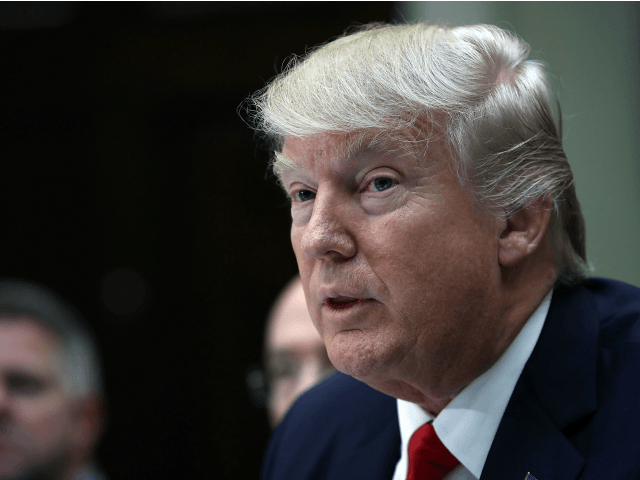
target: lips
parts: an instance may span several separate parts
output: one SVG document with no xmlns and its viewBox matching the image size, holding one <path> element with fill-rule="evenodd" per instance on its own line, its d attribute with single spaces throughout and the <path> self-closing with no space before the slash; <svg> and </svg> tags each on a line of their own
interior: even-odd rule
<svg viewBox="0 0 640 480">
<path fill-rule="evenodd" d="M 344 282 L 330 281 L 332 282 L 321 283 L 317 289 L 314 296 L 320 300 L 320 305 L 327 310 L 335 312 L 344 311 L 355 308 L 356 310 L 361 306 L 377 301 L 377 297 L 373 291 L 367 286 L 354 281 Z M 339 316 L 343 321 L 345 316 L 341 314 Z"/>
<path fill-rule="evenodd" d="M 331 309 L 336 310 L 340 310 L 350 308 L 360 304 L 366 303 L 371 300 L 366 299 L 362 299 L 351 297 L 340 296 L 336 297 L 330 297 L 325 299 L 325 305 Z"/>
</svg>

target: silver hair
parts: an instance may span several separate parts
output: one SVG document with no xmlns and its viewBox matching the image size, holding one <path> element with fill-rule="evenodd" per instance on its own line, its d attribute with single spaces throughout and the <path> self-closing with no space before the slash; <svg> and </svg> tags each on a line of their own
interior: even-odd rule
<svg viewBox="0 0 640 480">
<path fill-rule="evenodd" d="M 66 392 L 73 397 L 79 397 L 88 394 L 104 395 L 99 356 L 92 336 L 84 326 L 81 317 L 74 308 L 48 289 L 40 285 L 20 280 L 4 279 L 0 282 L 0 321 L 16 321 L 24 318 L 36 322 L 52 334 L 57 341 L 62 353 L 60 369 L 61 379 Z"/>
<path fill-rule="evenodd" d="M 551 91 L 542 62 L 528 59 L 529 45 L 510 32 L 488 25 L 453 27 L 437 24 L 420 23 L 411 25 L 390 25 L 372 24 L 317 48 L 302 58 L 293 58 L 283 72 L 253 97 L 250 109 L 257 130 L 272 141 L 275 152 L 273 168 L 278 177 L 288 160 L 278 153 L 286 136 L 303 137 L 323 132 L 378 132 L 377 136 L 391 135 L 424 119 L 430 127 L 425 144 L 436 134 L 442 134 L 452 154 L 459 180 L 469 192 L 479 210 L 504 217 L 544 199 L 551 203 L 552 212 L 548 233 L 555 249 L 559 283 L 574 284 L 585 278 L 588 271 L 586 256 L 584 222 L 573 184 L 573 175 L 562 147 L 561 126 L 556 126 L 551 105 Z"/>
</svg>

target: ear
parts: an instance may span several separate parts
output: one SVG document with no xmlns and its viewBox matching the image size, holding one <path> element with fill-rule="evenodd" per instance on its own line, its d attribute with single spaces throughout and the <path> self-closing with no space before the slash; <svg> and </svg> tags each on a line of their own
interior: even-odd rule
<svg viewBox="0 0 640 480">
<path fill-rule="evenodd" d="M 502 267 L 513 267 L 536 250 L 545 236 L 551 215 L 551 201 L 547 199 L 541 199 L 532 205 L 519 209 L 502 224 L 499 240 L 498 260 Z"/>
<path fill-rule="evenodd" d="M 73 442 L 77 452 L 89 456 L 101 434 L 103 423 L 103 406 L 101 398 L 97 395 L 91 394 L 76 399 L 74 407 L 75 425 Z"/>
</svg>

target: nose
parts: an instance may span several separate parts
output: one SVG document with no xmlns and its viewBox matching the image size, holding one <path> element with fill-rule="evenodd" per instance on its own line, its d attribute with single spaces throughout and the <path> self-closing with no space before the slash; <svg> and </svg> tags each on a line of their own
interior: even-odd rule
<svg viewBox="0 0 640 480">
<path fill-rule="evenodd" d="M 355 240 L 352 233 L 354 220 L 353 213 L 349 211 L 346 201 L 341 201 L 341 197 L 329 191 L 317 192 L 312 213 L 308 223 L 304 227 L 301 243 L 302 251 L 308 256 L 319 259 L 336 260 L 344 260 L 353 257 L 357 250 Z"/>
</svg>

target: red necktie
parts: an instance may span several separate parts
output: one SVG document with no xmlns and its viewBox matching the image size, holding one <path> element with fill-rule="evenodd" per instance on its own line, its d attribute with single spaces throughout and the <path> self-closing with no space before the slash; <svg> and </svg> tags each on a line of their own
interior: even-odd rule
<svg viewBox="0 0 640 480">
<path fill-rule="evenodd" d="M 442 443 L 438 437 L 431 423 L 427 423 L 418 429 L 412 436 L 409 442 L 408 449 L 409 459 L 407 480 L 440 480 L 455 467 L 459 462 L 447 449 Z"/>
</svg>

